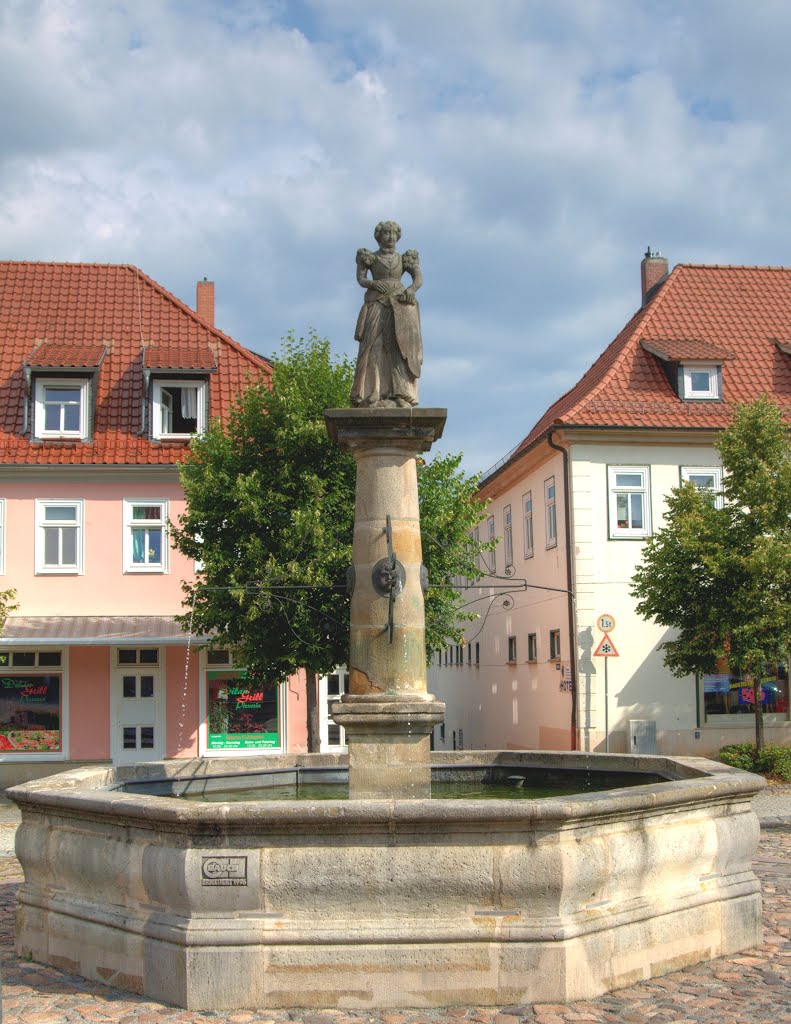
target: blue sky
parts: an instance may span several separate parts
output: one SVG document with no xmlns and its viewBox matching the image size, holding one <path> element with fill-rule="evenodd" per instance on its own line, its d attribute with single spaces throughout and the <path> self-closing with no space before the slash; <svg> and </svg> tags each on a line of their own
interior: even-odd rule
<svg viewBox="0 0 791 1024">
<path fill-rule="evenodd" d="M 253 350 L 272 355 L 288 329 L 328 336 L 337 351 L 354 355 L 353 333 L 361 292 L 354 280 L 356 249 L 370 245 L 377 220 L 395 218 L 403 227 L 402 247 L 419 249 L 425 282 L 420 294 L 425 354 L 420 404 L 449 407 L 444 450 L 464 452 L 468 470 L 483 470 L 519 442 L 549 404 L 578 379 L 639 305 L 639 262 L 648 244 L 676 262 L 788 264 L 791 203 L 788 181 L 791 6 L 783 1 L 658 0 L 404 0 L 389 6 L 346 0 L 188 2 L 172 0 L 3 0 L 0 20 L 0 258 L 135 263 L 191 305 L 199 277 L 217 282 L 217 325 Z"/>
</svg>

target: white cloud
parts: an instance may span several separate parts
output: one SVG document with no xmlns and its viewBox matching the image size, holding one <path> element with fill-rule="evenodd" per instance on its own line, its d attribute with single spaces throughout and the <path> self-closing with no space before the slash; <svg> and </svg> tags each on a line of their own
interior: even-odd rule
<svg viewBox="0 0 791 1024">
<path fill-rule="evenodd" d="M 361 293 L 354 279 L 354 253 L 384 216 L 401 220 L 405 245 L 420 249 L 426 284 L 421 295 L 427 361 L 421 401 L 450 406 L 445 445 L 466 451 L 471 468 L 496 461 L 587 367 L 639 305 L 639 260 L 646 245 L 659 246 L 672 260 L 775 263 L 787 261 L 789 139 L 786 124 L 788 6 L 775 0 L 747 8 L 736 0 L 648 3 L 625 0 L 498 0 L 490 5 L 466 0 L 407 0 L 383 9 L 355 0 L 280 2 L 140 1 L 90 5 L 77 0 L 9 0 L 0 7 L 0 86 L 9 101 L 0 110 L 0 229 L 3 258 L 132 261 L 191 303 L 198 277 L 216 280 L 218 323 L 245 344 L 271 355 L 286 329 L 314 327 L 348 354 Z"/>
</svg>

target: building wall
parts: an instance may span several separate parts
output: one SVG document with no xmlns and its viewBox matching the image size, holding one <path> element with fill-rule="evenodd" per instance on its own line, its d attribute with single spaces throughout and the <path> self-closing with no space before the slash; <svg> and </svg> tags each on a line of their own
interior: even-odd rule
<svg viewBox="0 0 791 1024">
<path fill-rule="evenodd" d="M 571 744 L 571 696 L 568 679 L 572 655 L 569 645 L 565 526 L 562 455 L 547 447 L 526 475 L 502 489 L 492 500 L 486 516 L 493 516 L 498 538 L 495 566 L 499 578 L 480 581 L 489 585 L 464 592 L 478 618 L 466 626 L 462 664 L 445 664 L 445 652 L 434 656 L 428 672 L 429 689 L 447 705 L 444 738 L 440 729 L 435 730 L 435 748 L 452 749 L 454 744 L 467 748 L 538 749 L 568 749 Z M 557 543 L 547 546 L 545 482 L 554 476 Z M 530 490 L 533 500 L 533 555 L 526 557 L 524 543 L 523 497 Z M 513 576 L 505 576 L 504 509 L 510 504 L 512 515 L 513 549 Z M 560 632 L 560 658 L 550 659 L 550 634 L 554 629 Z M 536 633 L 538 648 L 536 661 L 528 661 L 528 634 Z M 516 638 L 516 659 L 509 662 L 509 637 Z M 481 525 L 481 538 L 485 536 L 486 518 Z M 556 592 L 538 587 L 558 587 Z"/>
<path fill-rule="evenodd" d="M 697 695 L 694 677 L 674 678 L 664 666 L 662 653 L 658 648 L 667 635 L 667 630 L 637 615 L 629 584 L 642 557 L 644 540 L 609 538 L 608 507 L 608 466 L 647 466 L 650 471 L 650 502 L 652 529 L 660 528 L 670 488 L 680 485 L 680 466 L 719 466 L 719 458 L 712 446 L 691 444 L 575 443 L 571 446 L 571 460 L 575 586 L 577 600 L 581 748 L 602 751 L 605 747 L 605 660 L 607 664 L 610 751 L 626 751 L 630 719 L 654 719 L 657 730 L 657 752 L 714 755 L 724 743 L 754 740 L 754 716 L 729 716 L 705 721 L 702 693 Z M 617 623 L 610 636 L 619 657 L 593 657 L 593 652 L 604 634 L 595 625 L 599 615 L 611 614 Z M 787 720 L 767 721 L 767 737 L 771 742 L 791 742 L 791 728 Z"/>
<path fill-rule="evenodd" d="M 0 497 L 5 498 L 5 575 L 0 589 L 10 586 L 15 587 L 21 616 L 127 614 L 172 615 L 182 610 L 181 580 L 193 577 L 193 563 L 171 548 L 168 573 L 124 573 L 123 548 L 124 531 L 123 498 L 167 499 L 169 520 L 176 522 L 185 508 L 185 501 L 175 473 L 171 480 L 160 475 L 148 479 L 131 473 L 127 481 L 113 477 L 99 480 L 78 479 L 71 483 L 59 479 L 23 480 L 4 479 L 0 488 Z M 84 565 L 82 574 L 35 574 L 36 499 L 84 499 L 83 547 Z"/>
</svg>

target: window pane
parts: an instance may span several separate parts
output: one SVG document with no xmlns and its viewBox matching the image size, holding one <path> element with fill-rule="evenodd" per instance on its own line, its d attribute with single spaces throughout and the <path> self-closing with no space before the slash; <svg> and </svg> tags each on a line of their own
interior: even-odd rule
<svg viewBox="0 0 791 1024">
<path fill-rule="evenodd" d="M 340 676 L 337 674 L 332 674 L 327 677 L 327 692 L 328 696 L 341 695 L 340 680 Z"/>
<path fill-rule="evenodd" d="M 150 698 L 154 696 L 154 676 L 141 676 L 140 681 L 140 694 L 141 698 Z"/>
<path fill-rule="evenodd" d="M 618 472 L 616 475 L 616 486 L 621 487 L 643 487 L 643 478 L 642 473 L 628 473 Z"/>
<path fill-rule="evenodd" d="M 44 564 L 50 566 L 56 566 L 60 564 L 59 549 L 60 528 L 44 528 Z"/>
<path fill-rule="evenodd" d="M 687 479 L 700 489 L 713 489 L 715 486 L 715 477 L 711 474 L 696 474 L 690 473 Z"/>
<path fill-rule="evenodd" d="M 122 649 L 118 651 L 118 658 L 119 664 L 135 664 L 137 661 L 137 651 L 134 649 Z"/>
<path fill-rule="evenodd" d="M 154 726 L 142 726 L 140 730 L 141 737 L 140 742 L 141 749 L 149 749 L 154 747 Z"/>
<path fill-rule="evenodd" d="M 635 529 L 643 529 L 643 498 L 642 494 L 630 494 L 631 514 L 631 526 Z"/>
<path fill-rule="evenodd" d="M 65 566 L 71 566 L 76 565 L 77 530 L 73 528 L 61 528 L 62 546 L 62 564 Z"/>
<path fill-rule="evenodd" d="M 44 430 L 56 432 L 60 430 L 60 419 L 61 407 L 58 405 L 45 405 L 44 426 Z"/>
<path fill-rule="evenodd" d="M 158 664 L 158 650 L 154 648 L 152 649 L 142 649 L 139 653 L 139 660 L 141 664 Z"/>
<path fill-rule="evenodd" d="M 14 652 L 12 655 L 12 664 L 15 666 L 35 666 L 35 652 Z"/>
<path fill-rule="evenodd" d="M 79 390 L 75 388 L 68 388 L 47 386 L 45 389 L 45 401 L 47 404 L 74 403 L 79 404 Z"/>
<path fill-rule="evenodd" d="M 77 510 L 75 506 L 71 505 L 55 506 L 50 505 L 45 507 L 44 512 L 44 519 L 48 522 L 76 522 L 77 518 Z"/>
<path fill-rule="evenodd" d="M 329 722 L 327 729 L 327 740 L 329 745 L 340 745 L 340 727 L 333 722 Z"/>
<path fill-rule="evenodd" d="M 132 529 L 132 560 L 134 564 L 145 564 L 146 560 L 146 537 L 147 531 L 144 529 Z"/>
<path fill-rule="evenodd" d="M 40 651 L 38 657 L 38 662 L 39 666 L 60 666 L 61 662 L 61 651 Z"/>
<path fill-rule="evenodd" d="M 137 749 L 137 731 L 136 727 L 123 727 L 123 745 L 124 749 Z"/>
<path fill-rule="evenodd" d="M 137 694 L 136 681 L 136 676 L 124 676 L 122 683 L 122 692 L 124 698 L 136 698 Z"/>
<path fill-rule="evenodd" d="M 158 564 L 162 562 L 162 535 L 161 530 L 150 530 L 146 531 L 148 538 L 148 562 Z"/>
<path fill-rule="evenodd" d="M 63 429 L 67 431 L 79 431 L 80 427 L 80 409 L 78 404 L 74 405 L 71 404 L 64 407 L 64 424 Z"/>
<path fill-rule="evenodd" d="M 690 386 L 692 391 L 701 392 L 708 392 L 711 390 L 710 371 L 690 371 Z"/>
<path fill-rule="evenodd" d="M 159 521 L 161 518 L 161 507 L 158 505 L 135 505 L 133 508 L 133 519 L 138 520 L 150 520 Z"/>
<path fill-rule="evenodd" d="M 616 497 L 616 521 L 619 529 L 627 528 L 629 524 L 628 517 L 628 495 L 619 493 Z"/>
</svg>

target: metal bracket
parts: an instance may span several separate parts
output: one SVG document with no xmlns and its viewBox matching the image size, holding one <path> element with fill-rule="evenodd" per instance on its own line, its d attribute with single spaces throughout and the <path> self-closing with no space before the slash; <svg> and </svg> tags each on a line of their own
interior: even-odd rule
<svg viewBox="0 0 791 1024">
<path fill-rule="evenodd" d="M 393 549 L 391 516 L 387 513 L 385 530 L 387 541 L 388 555 L 377 562 L 372 568 L 372 584 L 378 596 L 388 596 L 388 620 L 386 629 L 389 633 L 389 642 L 393 643 L 394 623 L 394 606 L 396 598 L 402 591 L 405 584 L 406 575 L 403 565 L 399 562 Z"/>
</svg>

